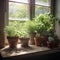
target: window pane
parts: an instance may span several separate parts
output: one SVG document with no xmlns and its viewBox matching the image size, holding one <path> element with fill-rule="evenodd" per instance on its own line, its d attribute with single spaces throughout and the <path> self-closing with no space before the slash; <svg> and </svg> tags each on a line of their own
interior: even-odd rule
<svg viewBox="0 0 60 60">
<path fill-rule="evenodd" d="M 23 19 L 21 20 L 28 19 L 29 19 L 29 14 L 28 12 L 29 8 L 28 10 L 29 5 L 27 4 L 23 4 L 19 3 L 9 2 L 9 20 L 19 20 Z"/>
<path fill-rule="evenodd" d="M 50 8 L 49 7 L 37 6 L 36 4 L 35 9 L 35 17 L 36 17 L 40 14 L 42 14 L 50 12 Z"/>
<path fill-rule="evenodd" d="M 34 0 L 37 2 L 48 2 L 50 0 Z"/>
<path fill-rule="evenodd" d="M 50 0 L 35 0 L 35 4 L 44 5 L 42 6 L 46 5 L 44 6 L 50 6 Z"/>
<path fill-rule="evenodd" d="M 50 0 L 35 0 L 35 16 L 36 18 L 39 14 L 50 13 Z"/>
</svg>

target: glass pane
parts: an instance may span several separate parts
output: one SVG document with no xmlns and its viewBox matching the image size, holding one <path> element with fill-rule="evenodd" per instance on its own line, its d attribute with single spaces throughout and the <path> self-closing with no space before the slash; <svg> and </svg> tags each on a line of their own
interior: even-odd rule
<svg viewBox="0 0 60 60">
<path fill-rule="evenodd" d="M 50 0 L 35 0 L 35 16 L 36 18 L 39 14 L 50 13 Z"/>
<path fill-rule="evenodd" d="M 37 2 L 48 2 L 50 0 L 34 0 Z"/>
<path fill-rule="evenodd" d="M 35 8 L 35 17 L 36 17 L 40 14 L 42 14 L 50 12 L 50 8 L 48 7 L 40 6 L 36 5 Z"/>
<path fill-rule="evenodd" d="M 50 6 L 50 0 L 35 0 L 35 4 L 46 6 Z"/>
<path fill-rule="evenodd" d="M 24 3 L 29 1 L 27 0 L 8 0 L 11 1 L 20 2 L 24 2 Z"/>
<path fill-rule="evenodd" d="M 29 19 L 29 14 L 28 12 L 29 8 L 28 10 L 29 5 L 27 4 L 23 4 L 11 2 L 9 2 L 9 20 L 19 20 L 23 19 L 21 20 L 28 19 Z"/>
</svg>

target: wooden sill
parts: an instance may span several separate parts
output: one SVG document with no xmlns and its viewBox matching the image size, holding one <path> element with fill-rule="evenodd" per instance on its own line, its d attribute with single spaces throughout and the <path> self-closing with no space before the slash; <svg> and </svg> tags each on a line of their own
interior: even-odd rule
<svg viewBox="0 0 60 60">
<path fill-rule="evenodd" d="M 20 43 L 19 45 L 18 43 L 17 48 L 18 49 L 9 49 L 9 48 L 8 44 L 5 48 L 1 49 L 1 53 L 3 57 L 6 57 L 19 55 L 23 55 L 31 53 L 40 52 L 38 51 L 42 51 L 51 50 L 49 48 L 45 47 L 38 47 L 34 45 L 31 45 L 27 48 L 22 48 Z"/>
<path fill-rule="evenodd" d="M 59 51 L 60 51 L 60 49 L 58 48 L 53 49 L 51 50 L 50 48 L 46 47 L 38 47 L 34 45 L 31 45 L 27 48 L 21 48 L 21 45 L 19 43 L 17 46 L 17 49 L 9 49 L 9 46 L 4 47 L 6 48 L 1 49 L 1 54 L 3 58 L 14 58 L 12 57 L 16 58 L 14 57 L 19 58 L 17 57 L 22 58 L 32 56 L 38 55 L 42 55 L 52 53 Z"/>
</svg>

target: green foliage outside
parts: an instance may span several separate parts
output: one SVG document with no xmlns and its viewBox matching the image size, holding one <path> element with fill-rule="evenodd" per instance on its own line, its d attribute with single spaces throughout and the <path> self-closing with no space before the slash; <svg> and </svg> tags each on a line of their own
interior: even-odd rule
<svg viewBox="0 0 60 60">
<path fill-rule="evenodd" d="M 37 17 L 41 14 L 49 13 L 50 12 L 50 8 L 48 7 L 42 6 L 44 7 L 40 6 L 37 6 L 36 4 L 35 9 L 35 17 Z"/>
<path fill-rule="evenodd" d="M 43 2 L 48 2 L 48 0 L 40 0 Z"/>
<path fill-rule="evenodd" d="M 13 18 L 17 18 L 17 19 L 21 18 L 25 18 L 29 17 L 28 12 L 28 5 L 24 4 L 15 3 L 11 2 L 10 4 L 9 2 L 9 17 Z"/>
<path fill-rule="evenodd" d="M 36 0 L 39 1 L 44 2 L 48 2 L 50 0 Z"/>
<path fill-rule="evenodd" d="M 29 20 L 29 4 L 25 4 L 17 3 L 9 2 L 9 18 L 20 19 L 27 19 L 28 18 Z M 50 12 L 50 8 L 48 7 L 35 5 L 35 16 L 36 18 L 39 14 L 43 13 L 42 14 L 49 12 Z M 46 0 L 40 0 L 43 1 L 48 1 Z M 37 1 L 38 1 L 39 0 L 37 0 Z"/>
</svg>

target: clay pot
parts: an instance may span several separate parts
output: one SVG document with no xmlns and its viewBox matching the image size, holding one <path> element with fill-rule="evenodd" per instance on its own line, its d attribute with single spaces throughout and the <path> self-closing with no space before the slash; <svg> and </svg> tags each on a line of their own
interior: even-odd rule
<svg viewBox="0 0 60 60">
<path fill-rule="evenodd" d="M 18 38 L 19 37 L 7 37 L 10 49 L 11 48 L 17 48 Z"/>
<path fill-rule="evenodd" d="M 52 42 L 47 41 L 47 46 L 50 48 L 55 48 L 55 44 L 56 43 Z"/>
<path fill-rule="evenodd" d="M 34 37 L 36 36 L 36 33 L 31 33 L 30 36 L 29 44 L 31 45 L 35 45 Z"/>
<path fill-rule="evenodd" d="M 29 38 L 20 38 L 21 46 L 22 47 L 28 47 L 29 45 Z"/>
<path fill-rule="evenodd" d="M 29 42 L 30 45 L 35 45 L 34 37 L 32 36 L 31 35 Z"/>
<path fill-rule="evenodd" d="M 41 38 L 40 37 L 36 37 L 35 39 L 34 37 L 35 45 L 37 46 L 41 46 Z"/>
<path fill-rule="evenodd" d="M 47 46 L 48 37 L 46 36 L 41 36 L 41 45 L 43 46 Z"/>
<path fill-rule="evenodd" d="M 42 36 L 38 37 L 36 37 L 34 38 L 35 42 L 35 45 L 38 46 L 47 46 L 47 43 L 48 37 Z"/>
</svg>

